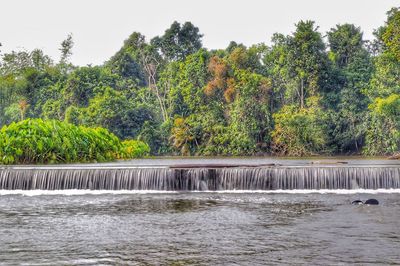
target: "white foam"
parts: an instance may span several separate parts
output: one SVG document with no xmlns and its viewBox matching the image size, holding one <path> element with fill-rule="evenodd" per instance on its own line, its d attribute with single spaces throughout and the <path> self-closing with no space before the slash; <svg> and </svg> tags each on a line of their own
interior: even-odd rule
<svg viewBox="0 0 400 266">
<path fill-rule="evenodd" d="M 391 194 L 400 193 L 400 189 L 358 189 L 321 189 L 319 190 L 235 190 L 217 191 L 213 193 L 253 193 L 274 194 Z"/>
<path fill-rule="evenodd" d="M 104 195 L 111 194 L 115 195 L 134 194 L 166 194 L 189 193 L 207 193 L 230 194 L 252 194 L 256 193 L 261 194 L 393 194 L 400 193 L 400 189 L 378 189 L 374 190 L 370 189 L 358 189 L 346 190 L 342 189 L 334 190 L 320 189 L 322 190 L 232 190 L 210 191 L 191 191 L 187 192 L 173 191 L 147 190 L 0 190 L 0 196 L 11 195 L 36 196 L 47 195 L 62 195 L 66 196 L 85 195 Z"/>
<path fill-rule="evenodd" d="M 0 190 L 0 196 L 9 195 L 19 195 L 30 196 L 53 195 L 63 195 L 67 196 L 84 195 L 98 195 L 113 194 L 117 195 L 130 194 L 167 194 L 178 193 L 175 191 L 168 191 L 146 190 L 78 190 L 72 189 L 74 190 Z"/>
</svg>

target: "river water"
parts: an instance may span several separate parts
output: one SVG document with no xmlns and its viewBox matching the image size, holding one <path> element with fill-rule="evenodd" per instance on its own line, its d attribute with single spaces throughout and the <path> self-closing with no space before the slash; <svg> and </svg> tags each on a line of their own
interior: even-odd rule
<svg viewBox="0 0 400 266">
<path fill-rule="evenodd" d="M 361 190 L 339 191 L 333 193 L 304 191 L 236 192 L 205 192 L 171 193 L 112 191 L 0 191 L 0 264 L 9 265 L 171 265 L 344 265 L 352 264 L 375 265 L 400 264 L 400 195 L 398 190 L 365 191 Z M 375 198 L 381 202 L 379 206 L 351 205 L 351 200 Z"/>
</svg>

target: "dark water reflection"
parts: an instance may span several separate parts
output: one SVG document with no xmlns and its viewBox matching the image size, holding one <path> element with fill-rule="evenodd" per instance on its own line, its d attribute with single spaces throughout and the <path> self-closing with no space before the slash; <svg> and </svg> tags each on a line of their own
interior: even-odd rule
<svg viewBox="0 0 400 266">
<path fill-rule="evenodd" d="M 121 264 L 144 265 L 250 265 L 283 264 L 307 265 L 388 264 L 400 264 L 400 194 L 361 195 L 309 194 L 241 194 L 184 193 L 180 194 L 81 195 L 69 196 L 58 195 L 29 197 L 20 195 L 0 195 L 0 262 L 4 264 L 59 265 L 110 265 Z M 356 198 L 366 199 L 372 197 L 379 198 L 380 206 L 353 206 L 349 203 Z"/>
</svg>

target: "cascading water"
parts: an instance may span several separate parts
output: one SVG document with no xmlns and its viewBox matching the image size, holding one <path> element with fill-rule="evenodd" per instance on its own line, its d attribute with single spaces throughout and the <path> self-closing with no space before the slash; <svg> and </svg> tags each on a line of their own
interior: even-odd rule
<svg viewBox="0 0 400 266">
<path fill-rule="evenodd" d="M 270 167 L 186 168 L 153 167 L 99 168 L 56 168 L 35 167 L 29 168 L 0 168 L 0 190 L 56 190 L 77 189 L 100 190 L 149 190 L 172 191 L 239 190 L 262 190 L 325 189 L 396 189 L 400 188 L 400 167 L 370 167 L 366 166 L 360 167 L 321 166 L 301 167 L 276 167 Z"/>
</svg>

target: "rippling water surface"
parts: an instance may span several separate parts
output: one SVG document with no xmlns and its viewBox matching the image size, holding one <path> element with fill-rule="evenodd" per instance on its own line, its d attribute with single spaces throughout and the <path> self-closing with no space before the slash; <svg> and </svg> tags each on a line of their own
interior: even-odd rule
<svg viewBox="0 0 400 266">
<path fill-rule="evenodd" d="M 273 193 L 162 193 L 101 194 L 67 193 L 58 195 L 55 191 L 50 195 L 28 192 L 24 194 L 6 193 L 0 194 L 0 264 L 53 265 L 57 264 L 74 265 L 126 264 L 139 265 L 264 265 L 268 264 L 343 265 L 357 263 L 361 265 L 400 264 L 400 193 L 359 194 Z M 382 205 L 376 206 L 354 206 L 349 203 L 355 199 L 365 200 L 372 197 L 377 198 Z"/>
</svg>

